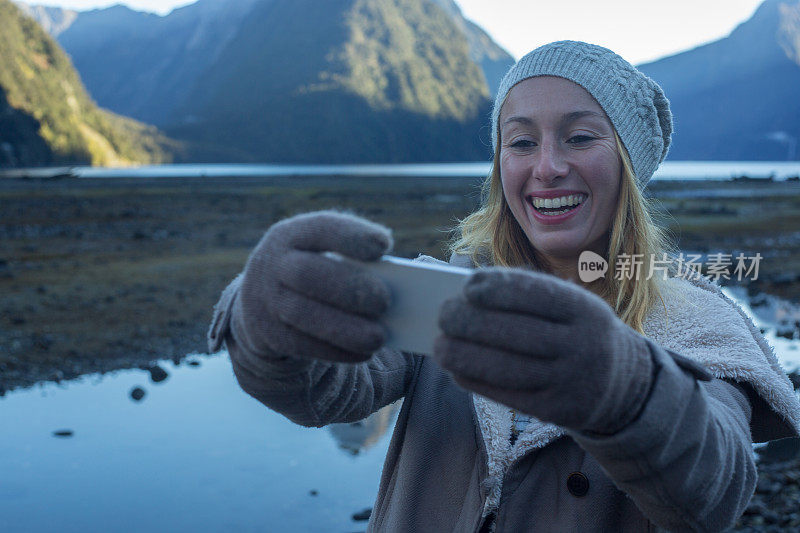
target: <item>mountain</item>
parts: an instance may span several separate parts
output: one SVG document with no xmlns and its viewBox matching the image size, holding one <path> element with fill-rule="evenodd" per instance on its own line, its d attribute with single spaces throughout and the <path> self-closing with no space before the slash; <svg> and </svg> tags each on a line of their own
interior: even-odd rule
<svg viewBox="0 0 800 533">
<path fill-rule="evenodd" d="M 641 70 L 661 84 L 670 100 L 675 120 L 675 134 L 670 160 L 800 160 L 800 43 L 800 0 L 765 0 L 751 18 L 738 26 L 728 37 L 661 60 L 638 66 Z"/>
<path fill-rule="evenodd" d="M 171 148 L 178 148 L 154 128 L 101 110 L 92 102 L 67 56 L 55 41 L 34 21 L 8 0 L 0 0 L 0 166 L 89 163 L 99 165 L 118 165 L 169 161 Z"/>
<path fill-rule="evenodd" d="M 121 5 L 81 13 L 68 29 L 59 36 L 59 41 L 72 58 L 86 85 L 98 104 L 119 113 L 151 124 L 162 125 L 168 123 L 174 109 L 182 104 L 187 92 L 197 84 L 202 82 L 201 76 L 216 60 L 234 36 L 256 0 L 202 0 L 194 4 L 175 10 L 165 17 L 150 13 L 135 11 Z"/>
<path fill-rule="evenodd" d="M 92 95 L 101 106 L 146 122 L 161 125 L 169 124 L 174 118 L 172 113 L 182 102 L 190 88 L 203 82 L 202 76 L 214 63 L 239 30 L 259 0 L 201 0 L 195 3 L 175 10 L 165 17 L 133 10 L 121 5 L 78 13 L 76 18 L 73 11 L 37 6 L 30 9 L 31 13 L 44 27 L 56 27 L 53 20 L 60 18 L 71 20 L 57 35 L 60 43 L 70 55 Z M 492 95 L 502 75 L 513 63 L 513 58 L 476 25 L 465 19 L 453 0 L 430 0 L 444 10 L 469 43 L 469 55 L 481 68 Z"/>
<path fill-rule="evenodd" d="M 76 19 L 79 13 L 73 10 L 47 6 L 35 5 L 34 6 L 21 2 L 14 3 L 27 15 L 37 21 L 41 25 L 43 29 L 53 37 L 57 37 L 71 25 Z"/>
<path fill-rule="evenodd" d="M 207 145 L 225 143 L 255 157 L 273 161 L 336 162 L 378 162 L 470 160 L 487 158 L 487 149 L 478 134 L 489 111 L 488 91 L 481 70 L 469 56 L 467 40 L 441 8 L 426 0 L 286 0 L 258 2 L 238 33 L 176 115 L 180 123 L 165 130 L 180 138 Z"/>
<path fill-rule="evenodd" d="M 476 24 L 465 18 L 457 4 L 452 0 L 432 0 L 444 10 L 450 16 L 457 27 L 465 36 L 469 44 L 470 57 L 480 66 L 487 82 L 490 95 L 494 97 L 503 76 L 506 72 L 515 62 L 512 56 L 495 42 L 485 31 Z"/>
<path fill-rule="evenodd" d="M 494 87 L 513 59 L 475 25 L 465 19 L 453 0 L 200 0 L 162 17 L 118 6 L 81 13 L 58 37 L 99 105 L 158 126 L 172 136 L 199 144 L 189 156 L 198 161 L 376 162 L 486 159 L 488 141 L 477 134 L 485 126 L 490 97 L 487 77 Z"/>
</svg>

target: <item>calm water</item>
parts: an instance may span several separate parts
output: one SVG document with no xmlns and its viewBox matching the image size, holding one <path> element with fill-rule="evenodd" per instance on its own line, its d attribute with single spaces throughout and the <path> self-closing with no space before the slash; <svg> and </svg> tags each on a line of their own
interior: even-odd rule
<svg viewBox="0 0 800 533">
<path fill-rule="evenodd" d="M 143 177 L 215 177 L 238 176 L 318 176 L 322 175 L 404 177 L 481 177 L 487 175 L 491 165 L 487 162 L 468 162 L 463 163 L 407 164 L 361 165 L 285 165 L 273 164 L 249 165 L 245 164 L 183 165 L 163 165 L 122 168 L 77 167 L 57 169 L 28 169 L 9 171 L 0 171 L 0 177 L 7 175 L 24 175 L 35 177 L 69 172 L 80 177 L 103 177 L 120 178 Z M 740 176 L 783 179 L 800 175 L 800 162 L 672 161 L 664 162 L 655 175 L 655 179 L 727 179 Z"/>
<path fill-rule="evenodd" d="M 148 371 L 136 370 L 91 377 L 59 386 L 50 383 L 33 389 L 8 393 L 0 402 L 0 532 L 171 531 L 356 531 L 365 529 L 366 522 L 354 522 L 350 515 L 373 505 L 394 411 L 380 413 L 359 427 L 302 428 L 264 407 L 237 388 L 226 353 L 195 358 L 200 367 L 162 363 L 170 378 L 157 384 L 150 382 Z M 133 401 L 128 393 L 137 385 L 147 391 L 142 401 Z M 54 431 L 73 430 L 72 437 L 55 437 Z"/>
<path fill-rule="evenodd" d="M 393 405 L 358 424 L 312 429 L 297 426 L 248 397 L 235 383 L 226 352 L 212 356 L 189 356 L 200 365 L 159 363 L 170 377 L 155 384 L 146 370 L 121 371 L 103 376 L 91 376 L 61 385 L 49 384 L 9 393 L 0 399 L 0 532 L 169 531 L 364 531 L 366 521 L 353 521 L 352 514 L 372 506 L 397 407 Z M 762 298 L 749 305 L 743 291 L 733 290 L 728 294 L 739 299 L 765 333 L 786 368 L 800 368 L 800 341 L 776 335 L 800 319 L 800 308 L 775 298 Z M 139 402 L 130 398 L 132 389 L 140 386 L 146 394 Z M 69 430 L 73 436 L 57 437 L 53 432 Z"/>
</svg>

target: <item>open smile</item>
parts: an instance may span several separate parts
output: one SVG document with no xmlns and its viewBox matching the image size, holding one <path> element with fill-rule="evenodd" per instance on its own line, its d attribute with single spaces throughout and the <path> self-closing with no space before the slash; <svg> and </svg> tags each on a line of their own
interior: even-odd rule
<svg viewBox="0 0 800 533">
<path fill-rule="evenodd" d="M 546 216 L 554 216 L 562 214 L 575 209 L 581 205 L 588 197 L 586 194 L 580 193 L 550 198 L 546 198 L 538 196 L 530 196 L 527 198 L 536 211 Z"/>
<path fill-rule="evenodd" d="M 532 212 L 535 219 L 545 224 L 558 224 L 570 218 L 578 212 L 588 198 L 587 193 L 575 192 L 569 192 L 566 194 L 554 194 L 554 192 L 541 193 L 535 193 L 527 196 L 527 201 L 532 208 Z"/>
</svg>

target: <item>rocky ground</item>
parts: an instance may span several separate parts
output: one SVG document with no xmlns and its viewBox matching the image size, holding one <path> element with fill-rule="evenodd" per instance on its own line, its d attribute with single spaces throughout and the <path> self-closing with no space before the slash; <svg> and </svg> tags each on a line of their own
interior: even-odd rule
<svg viewBox="0 0 800 533">
<path fill-rule="evenodd" d="M 758 457 L 759 478 L 755 493 L 747 509 L 738 522 L 735 531 L 762 531 L 779 532 L 800 530 L 800 439 L 782 439 L 784 440 L 770 442 Z"/>
<path fill-rule="evenodd" d="M 86 373 L 143 365 L 161 358 L 181 358 L 190 352 L 205 351 L 205 332 L 220 291 L 242 268 L 252 247 L 271 224 L 292 214 L 324 208 L 348 209 L 394 228 L 396 254 L 409 257 L 422 253 L 444 257 L 441 243 L 457 217 L 469 212 L 478 200 L 477 180 L 457 179 L 410 179 L 395 180 L 356 178 L 210 178 L 201 179 L 122 179 L 0 180 L 0 392 L 46 380 L 67 380 Z"/>
<path fill-rule="evenodd" d="M 138 366 L 149 367 L 160 358 L 182 359 L 187 353 L 205 351 L 205 331 L 219 293 L 241 269 L 250 250 L 273 222 L 296 213 L 325 208 L 346 209 L 394 228 L 396 256 L 415 257 L 419 252 L 443 258 L 449 228 L 478 204 L 480 180 L 451 178 L 269 178 L 125 179 L 0 179 L 0 393 L 46 380 L 68 380 L 84 374 Z M 661 219 L 684 251 L 762 254 L 758 281 L 743 280 L 750 294 L 771 293 L 800 304 L 800 181 L 737 180 L 728 182 L 654 182 L 649 193 L 661 207 Z M 800 457 L 794 440 L 780 462 L 760 461 L 761 477 L 755 498 L 739 525 L 742 530 L 800 527 L 798 512 Z"/>
</svg>

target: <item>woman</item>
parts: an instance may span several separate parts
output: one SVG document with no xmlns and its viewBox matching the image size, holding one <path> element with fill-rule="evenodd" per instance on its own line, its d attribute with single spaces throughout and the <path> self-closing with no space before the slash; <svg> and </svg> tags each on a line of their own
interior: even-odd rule
<svg viewBox="0 0 800 533">
<path fill-rule="evenodd" d="M 483 207 L 462 222 L 451 263 L 481 267 L 469 279 L 463 295 L 447 302 L 440 311 L 441 335 L 432 358 L 382 348 L 385 334 L 377 321 L 388 305 L 388 289 L 377 279 L 319 255 L 331 250 L 362 261 L 376 260 L 392 246 L 387 229 L 350 215 L 326 212 L 298 216 L 273 225 L 253 252 L 243 272 L 222 294 L 210 332 L 210 348 L 217 351 L 226 342 L 238 381 L 249 394 L 298 423 L 310 426 L 355 421 L 404 396 L 368 529 L 378 531 L 507 531 L 722 530 L 744 512 L 757 478 L 751 442 L 798 434 L 798 404 L 790 385 L 758 330 L 716 287 L 697 277 L 661 279 L 632 271 L 613 276 L 620 258 L 637 254 L 654 257 L 663 247 L 659 232 L 650 220 L 641 192 L 668 150 L 672 115 L 660 88 L 613 52 L 582 42 L 556 42 L 537 49 L 520 60 L 506 75 L 497 94 L 492 120 L 495 157 Z M 578 257 L 589 250 L 613 265 L 604 279 L 583 284 L 578 271 Z"/>
</svg>

